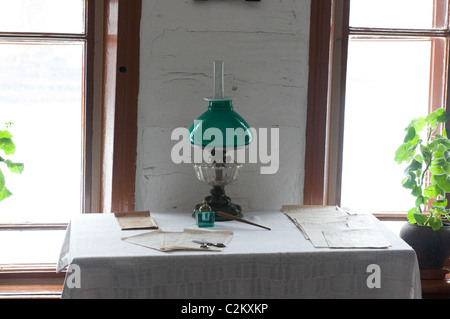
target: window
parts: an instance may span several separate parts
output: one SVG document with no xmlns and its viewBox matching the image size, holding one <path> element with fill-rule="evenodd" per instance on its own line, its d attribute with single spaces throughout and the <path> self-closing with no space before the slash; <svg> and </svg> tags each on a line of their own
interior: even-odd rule
<svg viewBox="0 0 450 319">
<path fill-rule="evenodd" d="M 13 123 L 8 130 L 12 133 L 16 149 L 14 159 L 25 164 L 25 170 L 21 175 L 7 174 L 7 170 L 3 170 L 6 176 L 6 185 L 14 195 L 0 203 L 0 224 L 67 223 L 72 216 L 82 211 L 85 161 L 86 119 L 89 101 L 86 94 L 89 90 L 87 78 L 92 70 L 88 70 L 88 48 L 93 44 L 88 41 L 87 11 L 89 2 L 82 0 L 45 0 L 41 1 L 23 0 L 10 1 L 0 0 L 0 109 L 2 130 L 7 122 Z"/>
<path fill-rule="evenodd" d="M 350 1 L 350 14 L 344 132 L 341 205 L 358 208 L 366 207 L 375 212 L 395 211 L 402 212 L 409 210 L 415 204 L 409 192 L 402 187 L 400 181 L 404 178 L 402 168 L 393 161 L 393 154 L 404 138 L 403 128 L 407 126 L 412 118 L 425 115 L 430 112 L 446 105 L 445 96 L 447 79 L 448 51 L 448 1 L 418 0 L 411 1 L 398 0 L 394 1 Z M 367 203 L 369 197 L 374 199 Z"/>
<path fill-rule="evenodd" d="M 422 116 L 431 110 L 447 106 L 448 65 L 448 45 L 449 37 L 448 16 L 449 6 L 448 1 L 434 0 L 357 1 L 338 0 L 312 4 L 311 47 L 312 52 L 308 114 L 305 187 L 304 200 L 305 204 L 326 204 L 368 209 L 373 212 L 384 212 L 389 211 L 406 212 L 411 204 L 409 193 L 401 188 L 402 170 L 394 160 L 395 150 L 403 139 L 403 128 L 407 126 L 412 117 Z M 329 92 L 325 98 L 321 92 Z M 329 68 L 323 68 L 324 62 Z"/>
<path fill-rule="evenodd" d="M 0 242 L 9 244 L 0 247 L 0 264 L 54 263 L 64 234 L 65 226 L 72 216 L 85 211 L 88 204 L 90 187 L 85 187 L 90 181 L 92 125 L 93 27 L 93 1 L 79 0 L 44 0 L 40 1 L 24 0 L 11 1 L 0 0 L 0 130 L 9 129 L 17 150 L 11 157 L 15 161 L 24 163 L 25 169 L 21 175 L 13 174 L 2 166 L 6 181 L 6 185 L 13 195 L 0 203 Z"/>
<path fill-rule="evenodd" d="M 65 110 L 54 108 L 39 122 L 39 130 L 33 130 L 33 141 L 41 150 L 29 160 L 21 157 L 19 150 L 26 152 L 27 148 L 19 139 L 21 128 L 25 125 L 17 118 L 4 120 L 15 122 L 10 129 L 17 149 L 14 159 L 25 163 L 25 171 L 30 171 L 29 165 L 42 155 L 46 165 L 42 167 L 45 175 L 63 176 L 65 185 L 52 185 L 52 189 L 46 189 L 37 181 L 32 181 L 33 191 L 39 195 L 39 201 L 32 203 L 31 214 L 14 215 L 10 220 L 0 219 L 0 243 L 9 243 L 0 245 L 0 296 L 58 296 L 65 275 L 55 273 L 55 266 L 70 215 L 60 218 L 61 211 L 70 212 L 67 202 L 61 202 L 60 208 L 55 203 L 57 189 L 62 189 L 61 196 L 70 196 L 76 208 L 71 211 L 75 214 L 120 211 L 130 211 L 134 209 L 134 187 L 137 133 L 137 105 L 139 85 L 139 41 L 142 1 L 116 0 L 18 0 L 12 1 L 0 0 L 0 45 L 8 43 L 8 48 L 32 52 L 55 53 L 51 55 L 30 55 L 34 60 L 26 61 L 26 55 L 8 56 L 18 65 L 22 64 L 22 71 L 37 76 L 40 87 L 30 88 L 30 82 L 34 82 L 18 69 L 18 76 L 10 77 L 6 83 L 29 89 L 29 93 L 37 94 L 43 91 L 38 102 L 56 99 L 64 100 Z M 73 179 L 72 189 L 65 188 L 68 166 L 57 169 L 54 154 L 66 156 L 60 147 L 67 145 L 57 145 L 57 139 L 75 132 L 72 143 L 68 149 L 76 159 L 71 168 Z M 16 176 L 18 181 L 7 180 L 7 185 L 14 194 L 12 198 L 18 197 L 18 191 L 23 185 L 24 174 Z M 56 128 L 59 123 L 52 123 L 49 116 L 58 114 L 63 120 L 75 123 L 70 127 Z M 2 93 L 17 101 L 24 97 L 16 97 L 7 90 L 0 89 L 0 109 L 4 103 Z M 42 134 L 44 126 L 52 133 L 51 138 Z M 0 68 L 11 65 L 3 63 L 0 52 Z M 53 207 L 53 214 L 45 214 L 48 207 Z M 5 202 L 0 203 L 0 216 L 2 211 Z M 75 112 L 67 115 L 67 108 Z M 71 72 L 72 78 L 63 77 Z M 60 63 L 58 69 L 53 63 Z"/>
</svg>

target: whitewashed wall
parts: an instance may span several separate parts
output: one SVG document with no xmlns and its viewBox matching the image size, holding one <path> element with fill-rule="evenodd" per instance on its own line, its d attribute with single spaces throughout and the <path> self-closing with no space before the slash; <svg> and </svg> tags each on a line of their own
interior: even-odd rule
<svg viewBox="0 0 450 319">
<path fill-rule="evenodd" d="M 189 128 L 192 122 L 207 109 L 207 103 L 203 97 L 212 95 L 213 60 L 222 59 L 225 63 L 225 93 L 238 99 L 234 102 L 235 109 L 254 129 L 278 127 L 280 131 L 280 170 L 274 175 L 260 175 L 259 164 L 249 164 L 244 167 L 238 181 L 226 187 L 227 194 L 246 211 L 279 210 L 282 204 L 296 204 L 302 202 L 304 171 L 304 157 L 309 46 L 310 0 L 262 0 L 258 2 L 247 2 L 243 0 L 210 0 L 206 1 L 184 0 L 143 0 L 141 35 L 141 64 L 136 181 L 136 209 L 156 211 L 189 211 L 209 193 L 210 187 L 196 180 L 192 164 L 174 164 L 171 159 L 171 149 L 177 142 L 171 140 L 171 132 L 178 127 Z"/>
</svg>

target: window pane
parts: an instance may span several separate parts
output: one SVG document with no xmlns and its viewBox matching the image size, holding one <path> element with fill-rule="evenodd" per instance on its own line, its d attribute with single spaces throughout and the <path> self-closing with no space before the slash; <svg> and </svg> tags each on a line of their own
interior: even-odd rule
<svg viewBox="0 0 450 319">
<path fill-rule="evenodd" d="M 61 230 L 53 230 L 51 231 L 0 231 L 0 242 L 5 243 L 14 243 L 0 245 L 0 264 L 6 265 L 11 264 L 41 264 L 46 263 L 51 264 L 58 260 L 59 254 L 61 250 L 61 243 L 64 241 L 65 231 Z"/>
<path fill-rule="evenodd" d="M 384 211 L 406 211 L 414 206 L 414 198 L 400 185 L 404 176 L 403 167 L 394 161 L 395 151 L 404 140 L 404 129 L 414 117 L 424 116 L 428 113 L 429 101 L 430 69 L 431 40 L 411 40 L 406 39 L 394 41 L 384 40 L 360 40 L 352 38 L 349 44 L 349 51 L 345 118 L 342 196 L 342 205 L 348 207 Z"/>
<path fill-rule="evenodd" d="M 0 32 L 25 32 L 48 33 L 68 33 L 81 34 L 85 32 L 85 0 L 80 0 L 0 0 Z"/>
<path fill-rule="evenodd" d="M 0 129 L 4 131 L 6 122 L 10 121 L 14 123 L 10 129 L 16 148 L 16 153 L 10 156 L 11 160 L 25 163 L 25 171 L 20 175 L 12 174 L 4 166 L 0 167 L 6 176 L 6 186 L 14 195 L 0 203 L 0 223 L 11 222 L 67 221 L 71 213 L 80 213 L 80 182 L 82 174 L 81 165 L 82 143 L 83 89 L 84 85 L 83 72 L 85 45 L 84 41 L 58 42 L 0 42 Z"/>
<path fill-rule="evenodd" d="M 448 11 L 448 1 L 438 0 L 352 0 L 350 14 L 350 26 L 355 27 L 382 28 L 419 29 L 442 29 L 447 27 Z M 436 1 L 436 9 L 433 8 Z M 436 17 L 433 16 L 436 11 Z"/>
</svg>

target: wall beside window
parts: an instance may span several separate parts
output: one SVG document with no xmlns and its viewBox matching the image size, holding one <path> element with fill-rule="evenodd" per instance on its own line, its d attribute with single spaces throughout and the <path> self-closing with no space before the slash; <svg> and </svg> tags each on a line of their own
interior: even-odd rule
<svg viewBox="0 0 450 319">
<path fill-rule="evenodd" d="M 147 209 L 154 211 L 190 211 L 209 191 L 210 187 L 197 180 L 191 164 L 174 164 L 171 159 L 171 149 L 178 142 L 170 140 L 172 131 L 179 127 L 189 128 L 192 122 L 208 108 L 203 98 L 212 95 L 212 82 L 213 61 L 219 59 L 225 61 L 225 94 L 236 97 L 235 108 L 254 128 L 280 128 L 280 170 L 275 175 L 260 175 L 260 164 L 248 164 L 244 166 L 238 181 L 226 188 L 227 194 L 245 210 L 280 209 L 281 205 L 291 203 L 301 203 L 303 194 L 305 135 L 306 124 L 310 11 L 310 0 L 248 2 L 244 1 L 165 1 L 145 0 L 143 4 L 141 29 L 140 90 L 139 100 L 137 165 L 136 170 L 136 210 Z"/>
</svg>

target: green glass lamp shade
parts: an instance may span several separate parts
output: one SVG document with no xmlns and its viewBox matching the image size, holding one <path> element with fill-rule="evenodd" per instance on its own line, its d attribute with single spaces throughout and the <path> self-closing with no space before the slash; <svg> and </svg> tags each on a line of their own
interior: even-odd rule
<svg viewBox="0 0 450 319">
<path fill-rule="evenodd" d="M 252 140 L 252 133 L 249 125 L 240 115 L 233 110 L 232 100 L 210 100 L 208 110 L 199 117 L 190 128 L 189 135 L 190 142 L 195 145 L 203 147 L 207 146 L 227 149 L 240 147 L 248 145 Z"/>
<path fill-rule="evenodd" d="M 252 133 L 250 127 L 244 119 L 233 110 L 233 102 L 234 98 L 224 96 L 224 66 L 223 61 L 214 61 L 214 76 L 213 97 L 204 99 L 210 102 L 208 110 L 199 117 L 190 128 L 189 133 L 190 142 L 194 145 L 205 147 L 225 148 L 226 149 L 243 147 L 249 144 L 252 140 Z"/>
</svg>

